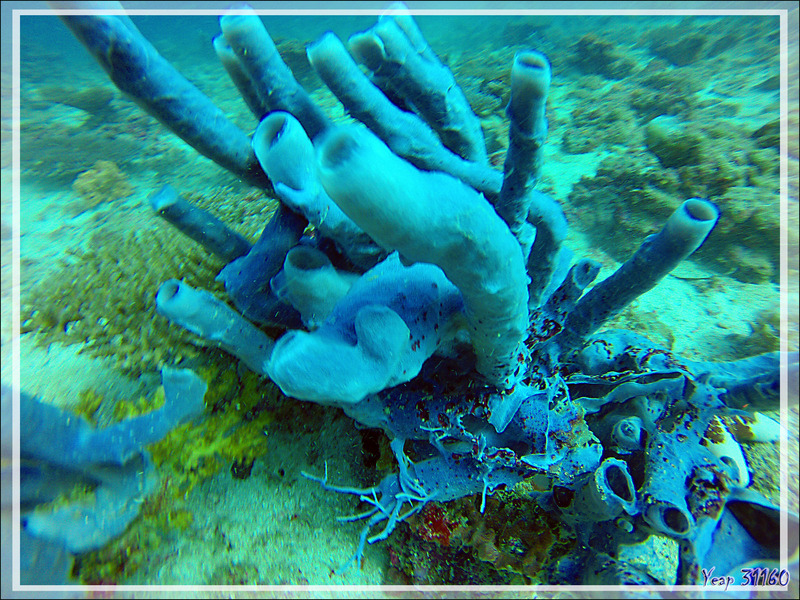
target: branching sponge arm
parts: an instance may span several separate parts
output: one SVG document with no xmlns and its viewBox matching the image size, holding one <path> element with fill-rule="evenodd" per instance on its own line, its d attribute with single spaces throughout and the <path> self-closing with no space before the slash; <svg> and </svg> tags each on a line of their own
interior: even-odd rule
<svg viewBox="0 0 800 600">
<path fill-rule="evenodd" d="M 397 154 L 421 169 L 446 172 L 458 178 L 489 197 L 497 197 L 502 183 L 502 176 L 484 160 L 478 162 L 465 159 L 443 145 L 428 123 L 414 113 L 403 110 L 392 102 L 360 69 L 335 34 L 328 32 L 308 47 L 307 54 L 313 68 L 350 114 L 364 124 L 380 138 Z"/>
<path fill-rule="evenodd" d="M 402 265 L 397 254 L 393 253 L 385 260 L 359 278 L 333 308 L 331 313 L 319 328 L 311 332 L 291 331 L 277 341 L 267 367 L 268 374 L 285 394 L 299 399 L 345 406 L 359 403 L 369 395 L 410 380 L 418 374 L 424 363 L 452 333 L 452 320 L 460 316 L 463 305 L 461 295 L 438 267 L 421 263 L 406 267 Z"/>
<path fill-rule="evenodd" d="M 559 335 L 560 343 L 567 346 L 573 345 L 598 329 L 606 320 L 615 315 L 637 297 L 653 287 L 683 260 L 700 247 L 716 224 L 719 217 L 719 210 L 713 203 L 703 199 L 693 198 L 683 203 L 671 216 L 661 231 L 648 237 L 634 255 L 609 277 L 598 284 L 582 297 L 565 322 L 565 329 Z"/>
<path fill-rule="evenodd" d="M 480 123 L 448 68 L 442 64 L 427 45 L 423 48 L 415 47 L 425 42 L 409 14 L 402 15 L 402 24 L 413 33 L 411 37 L 394 17 L 385 14 L 370 30 L 351 36 L 349 46 L 355 57 L 371 71 L 373 81 L 399 106 L 403 106 L 417 113 L 438 133 L 445 145 L 457 154 L 472 162 L 487 163 L 486 150 Z"/>
<path fill-rule="evenodd" d="M 247 240 L 229 228 L 221 221 L 208 212 L 192 204 L 179 195 L 171 185 L 166 185 L 150 195 L 148 199 L 155 213 L 170 222 L 181 231 L 227 263 L 247 254 L 252 248 Z"/>
<path fill-rule="evenodd" d="M 543 147 L 547 133 L 547 122 L 545 114 L 546 102 L 551 79 L 550 66 L 545 56 L 538 52 L 526 51 L 516 55 L 511 73 L 511 98 L 506 111 L 510 120 L 509 137 L 509 146 L 504 168 L 504 179 L 499 199 L 496 206 L 498 212 L 508 224 L 513 233 L 520 239 L 526 221 L 530 200 L 529 196 L 542 170 Z"/>
<path fill-rule="evenodd" d="M 256 373 L 265 374 L 265 365 L 272 350 L 273 340 L 254 326 L 226 304 L 205 290 L 197 290 L 182 282 L 173 279 L 162 283 L 156 295 L 156 306 L 159 313 L 199 336 L 214 343 L 237 357 Z"/>
<path fill-rule="evenodd" d="M 328 196 L 320 184 L 316 171 L 314 147 L 299 121 L 287 112 L 275 111 L 263 118 L 253 135 L 252 144 L 256 155 L 261 165 L 272 181 L 276 192 L 285 205 L 304 216 L 321 235 L 332 240 L 354 265 L 364 270 L 372 267 L 386 255 Z"/>
<path fill-rule="evenodd" d="M 295 79 L 290 70 L 283 61 L 259 16 L 252 12 L 251 14 L 225 14 L 220 19 L 220 25 L 225 40 L 241 62 L 244 71 L 248 74 L 260 103 L 261 117 L 274 110 L 286 111 L 295 116 L 312 139 L 329 126 L 329 121 L 322 110 L 312 101 L 306 92 Z"/>
<path fill-rule="evenodd" d="M 128 20 L 114 16 L 92 15 L 60 15 L 62 19 L 108 74 L 118 88 L 197 151 L 256 187 L 269 187 L 269 181 L 257 162 L 246 135 L 225 117 L 224 113 L 158 53 Z"/>
</svg>

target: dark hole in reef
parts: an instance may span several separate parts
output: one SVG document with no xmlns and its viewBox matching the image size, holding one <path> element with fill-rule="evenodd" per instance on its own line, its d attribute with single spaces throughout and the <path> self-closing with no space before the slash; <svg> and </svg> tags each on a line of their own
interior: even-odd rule
<svg viewBox="0 0 800 600">
<path fill-rule="evenodd" d="M 553 500 L 556 506 L 560 508 L 565 508 L 569 507 L 573 500 L 574 496 L 574 491 L 568 488 L 560 486 L 553 486 Z"/>
<path fill-rule="evenodd" d="M 298 270 L 309 271 L 321 269 L 329 263 L 324 259 L 322 254 L 310 248 L 299 246 L 289 251 L 287 256 L 291 265 Z"/>
<path fill-rule="evenodd" d="M 667 527 L 668 527 L 673 531 L 679 534 L 685 534 L 689 529 L 689 523 L 685 515 L 680 510 L 670 507 L 663 510 L 662 515 L 663 521 Z"/>
<path fill-rule="evenodd" d="M 568 384 L 569 396 L 574 399 L 585 398 L 602 398 L 611 392 L 619 384 L 591 383 L 580 383 L 576 384 Z"/>
<path fill-rule="evenodd" d="M 243 480 L 249 478 L 254 464 L 254 459 L 243 459 L 239 460 L 235 460 L 232 464 L 231 469 L 231 473 L 234 478 Z"/>
<path fill-rule="evenodd" d="M 623 353 L 614 360 L 611 370 L 618 372 L 638 372 L 639 368 L 633 356 L 627 353 Z"/>
<path fill-rule="evenodd" d="M 670 372 L 668 373 L 654 373 L 648 374 L 638 378 L 635 380 L 637 383 L 644 384 L 654 383 L 666 379 L 678 379 L 684 377 L 683 373 L 677 372 Z"/>
<path fill-rule="evenodd" d="M 489 429 L 484 420 L 469 414 L 465 414 L 461 419 L 461 423 L 465 430 L 466 430 L 476 437 L 481 433 L 488 433 Z"/>
<path fill-rule="evenodd" d="M 610 466 L 605 471 L 606 479 L 612 491 L 619 497 L 628 502 L 632 501 L 633 497 L 630 489 L 628 485 L 628 481 L 622 469 L 617 466 Z"/>
<path fill-rule="evenodd" d="M 520 441 L 519 442 L 515 442 L 504 444 L 503 443 L 503 447 L 508 449 L 514 452 L 517 457 L 521 457 L 529 454 L 532 452 L 532 448 L 524 442 Z"/>
<path fill-rule="evenodd" d="M 381 455 L 380 442 L 383 432 L 377 429 L 363 429 L 359 431 L 361 438 L 363 455 L 362 456 L 364 467 L 371 469 L 377 468 L 376 467 Z"/>
<path fill-rule="evenodd" d="M 74 556 L 74 560 L 72 566 L 70 570 L 70 576 L 72 579 L 79 580 L 82 567 L 82 564 L 84 559 L 84 555 L 78 554 Z"/>
<path fill-rule="evenodd" d="M 635 490 L 640 490 L 644 484 L 646 464 L 646 453 L 642 451 L 634 453 L 625 458 L 628 465 L 628 469 L 634 484 Z M 642 440 L 643 447 L 646 447 L 646 433 L 643 429 Z"/>
<path fill-rule="evenodd" d="M 748 502 L 732 501 L 727 503 L 727 507 L 742 526 L 753 538 L 758 543 L 776 552 L 776 557 L 780 542 L 780 524 L 778 518 L 779 513 Z"/>
</svg>

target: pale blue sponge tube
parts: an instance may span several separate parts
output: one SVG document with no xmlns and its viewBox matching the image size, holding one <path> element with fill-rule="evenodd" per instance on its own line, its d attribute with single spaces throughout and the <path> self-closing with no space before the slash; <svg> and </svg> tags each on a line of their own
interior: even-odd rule
<svg viewBox="0 0 800 600">
<path fill-rule="evenodd" d="M 502 176 L 485 162 L 475 162 L 465 159 L 444 146 L 437 135 L 425 121 L 414 113 L 402 110 L 396 105 L 363 73 L 335 34 L 329 32 L 307 47 L 308 58 L 316 72 L 352 116 L 366 125 L 396 153 L 421 169 L 443 171 L 456 177 L 490 197 L 498 195 L 502 182 Z"/>
<path fill-rule="evenodd" d="M 156 295 L 156 306 L 159 313 L 199 336 L 214 343 L 241 360 L 256 373 L 265 374 L 265 365 L 273 346 L 273 340 L 212 294 L 204 290 L 197 290 L 180 281 L 172 279 L 161 284 Z"/>
<path fill-rule="evenodd" d="M 226 41 L 239 59 L 245 71 L 253 82 L 253 88 L 260 102 L 261 117 L 274 110 L 283 110 L 295 116 L 312 139 L 329 126 L 330 122 L 320 108 L 316 106 L 302 87 L 298 84 L 290 70 L 283 61 L 259 16 L 254 13 L 240 15 L 228 14 L 220 17 L 220 26 Z"/>
<path fill-rule="evenodd" d="M 189 370 L 164 367 L 162 373 L 165 398 L 164 405 L 159 409 L 97 429 L 84 418 L 39 401 L 24 393 L 20 394 L 20 426 L 25 431 L 20 448 L 24 464 L 21 474 L 21 494 L 23 503 L 35 505 L 23 517 L 24 528 L 31 535 L 57 543 L 73 553 L 86 552 L 100 547 L 122 532 L 138 514 L 144 497 L 155 489 L 158 477 L 144 447 L 161 439 L 173 428 L 203 412 L 207 384 Z M 46 504 L 65 490 L 73 490 L 76 484 L 94 486 L 93 495 L 67 503 Z M 36 551 L 37 545 L 32 541 L 23 541 L 21 553 Z"/>
<path fill-rule="evenodd" d="M 144 38 L 127 18 L 97 15 L 61 15 L 60 17 L 96 59 L 119 89 L 130 96 L 144 109 L 200 153 L 254 186 L 267 187 L 270 183 L 256 160 L 246 135 L 225 117 L 224 113 L 162 57 L 150 43 Z"/>
<path fill-rule="evenodd" d="M 353 35 L 348 42 L 355 57 L 371 71 L 372 79 L 398 106 L 405 107 L 415 112 L 434 128 L 448 148 L 469 161 L 487 163 L 487 158 L 484 140 L 479 119 L 475 115 L 449 69 L 442 64 L 425 42 L 409 14 L 398 20 L 391 16 L 385 15 L 379 19 L 378 23 L 365 32 Z"/>
<path fill-rule="evenodd" d="M 247 319 L 262 324 L 281 327 L 299 327 L 301 323 L 299 314 L 272 294 L 267 283 L 280 272 L 287 252 L 299 243 L 308 221 L 302 217 L 282 204 L 278 206 L 256 242 L 247 254 L 229 263 L 221 270 L 216 279 L 224 283 L 227 292 L 237 307 Z"/>
<path fill-rule="evenodd" d="M 247 240 L 229 228 L 213 215 L 190 203 L 180 196 L 172 186 L 166 185 L 148 197 L 152 209 L 159 215 L 171 223 L 185 234 L 228 263 L 248 253 L 251 247 Z"/>
<path fill-rule="evenodd" d="M 515 384 L 528 324 L 528 282 L 521 249 L 513 235 L 483 196 L 462 182 L 444 173 L 424 172 L 398 157 L 379 139 L 363 127 L 342 127 L 330 131 L 321 141 L 318 150 L 318 167 L 321 181 L 327 192 L 345 212 L 383 247 L 398 250 L 406 260 L 432 263 L 439 266 L 462 293 L 473 347 L 477 357 L 477 369 L 490 383 L 508 389 Z"/>
<path fill-rule="evenodd" d="M 328 196 L 318 180 L 314 147 L 297 119 L 287 112 L 275 111 L 264 117 L 254 133 L 252 143 L 256 156 L 273 183 L 276 192 L 285 205 L 304 216 L 322 235 L 334 241 L 339 249 L 357 267 L 368 270 L 386 255 L 357 224 L 353 222 Z"/>
<path fill-rule="evenodd" d="M 538 179 L 542 166 L 543 147 L 547 133 L 547 122 L 545 114 L 546 101 L 551 79 L 550 66 L 545 56 L 538 52 L 528 51 L 516 54 L 511 73 L 511 97 L 507 110 L 510 122 L 509 137 L 509 146 L 504 168 L 504 179 L 499 200 L 496 204 L 497 211 L 508 224 L 514 234 L 519 237 L 527 216 L 531 200 L 528 195 Z"/>
<path fill-rule="evenodd" d="M 243 99 L 255 116 L 260 119 L 263 115 L 263 108 L 252 80 L 233 50 L 227 42 L 221 33 L 213 38 L 213 47 L 221 63 L 228 73 L 232 81 L 239 91 Z"/>
<path fill-rule="evenodd" d="M 579 300 L 574 311 L 567 317 L 564 330 L 558 337 L 562 341 L 582 339 L 597 330 L 602 323 L 619 312 L 634 299 L 652 288 L 683 260 L 700 247 L 716 224 L 719 217 L 719 210 L 714 204 L 706 200 L 694 198 L 684 202 L 671 216 L 661 231 L 648 237 L 634 255 L 609 277 L 594 287 Z"/>
<path fill-rule="evenodd" d="M 438 268 L 429 264 L 402 265 L 394 252 L 385 260 L 359 278 L 335 306 L 321 327 L 312 332 L 290 331 L 276 342 L 267 368 L 269 376 L 287 396 L 327 404 L 351 405 L 362 401 L 366 396 L 410 380 L 418 374 L 424 362 L 438 349 L 440 344 L 451 332 L 451 320 L 459 316 L 462 306 L 461 295 Z"/>
<path fill-rule="evenodd" d="M 297 246 L 287 253 L 282 271 L 270 281 L 270 287 L 278 297 L 287 301 L 300 312 L 304 324 L 310 328 L 316 328 L 331 312 L 336 303 L 343 297 L 360 275 L 337 271 L 323 252 L 306 246 Z"/>
</svg>

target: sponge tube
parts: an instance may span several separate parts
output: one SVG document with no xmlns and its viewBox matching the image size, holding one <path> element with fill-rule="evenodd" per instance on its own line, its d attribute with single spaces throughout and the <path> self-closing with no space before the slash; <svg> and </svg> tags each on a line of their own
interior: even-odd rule
<svg viewBox="0 0 800 600">
<path fill-rule="evenodd" d="M 558 336 L 560 342 L 569 346 L 576 344 L 599 328 L 606 320 L 615 315 L 637 297 L 653 287 L 683 260 L 700 247 L 716 224 L 719 217 L 719 210 L 711 201 L 694 198 L 684 202 L 667 221 L 661 232 L 648 237 L 634 255 L 613 274 L 593 288 L 579 300 L 575 308 L 567 318 L 564 331 Z"/>
<path fill-rule="evenodd" d="M 504 180 L 496 208 L 525 249 L 529 247 L 530 227 L 526 222 L 529 206 L 532 200 L 530 195 L 541 171 L 543 156 L 543 147 L 547 132 L 547 121 L 545 115 L 546 102 L 551 76 L 549 63 L 543 54 L 531 50 L 516 54 L 511 73 L 511 98 L 506 111 L 509 118 L 509 145 L 504 167 Z M 547 228 L 548 222 L 536 223 L 536 237 L 538 243 L 542 227 Z"/>
<path fill-rule="evenodd" d="M 232 81 L 237 88 L 253 114 L 260 119 L 263 115 L 261 103 L 252 80 L 233 50 L 227 42 L 221 33 L 213 38 L 213 47 L 220 61 L 228 73 Z"/>
<path fill-rule="evenodd" d="M 21 442 L 22 456 L 31 457 L 71 469 L 83 469 L 95 464 L 109 464 L 122 465 L 141 452 L 146 445 L 158 441 L 173 428 L 202 412 L 205 405 L 203 400 L 207 385 L 189 369 L 174 369 L 166 366 L 161 370 L 165 394 L 165 403 L 161 408 L 117 423 L 101 429 L 93 428 L 86 419 L 63 410 L 54 405 L 42 402 L 23 392 L 20 397 L 20 422 L 25 434 Z"/>
<path fill-rule="evenodd" d="M 528 287 L 529 293 L 529 305 L 533 308 L 537 307 L 546 300 L 545 296 L 559 263 L 559 254 L 562 250 L 562 244 L 566 236 L 568 227 L 566 218 L 559 204 L 550 196 L 534 189 L 529 189 L 525 197 L 528 204 L 527 223 L 535 228 L 535 238 L 527 258 L 527 272 L 531 280 Z M 525 230 L 520 230 L 516 234 L 522 245 L 524 237 L 519 234 Z"/>
<path fill-rule="evenodd" d="M 616 518 L 624 511 L 630 514 L 636 514 L 636 492 L 634 484 L 625 462 L 614 458 L 606 458 L 587 481 L 575 491 L 575 498 L 571 508 L 580 520 L 605 521 Z"/>
<path fill-rule="evenodd" d="M 437 349 L 442 341 L 452 335 L 463 305 L 461 295 L 438 267 L 428 264 L 416 264 L 410 267 L 403 267 L 397 254 L 393 254 L 360 277 L 337 303 L 324 323 L 313 332 L 291 331 L 276 342 L 267 368 L 269 375 L 285 394 L 299 399 L 346 406 L 360 402 L 368 395 L 410 380 L 418 374 L 423 364 Z"/>
<path fill-rule="evenodd" d="M 252 14 L 228 14 L 220 17 L 220 26 L 225 39 L 237 56 L 253 82 L 257 94 L 261 102 L 261 117 L 274 110 L 283 110 L 295 116 L 302 125 L 309 137 L 313 139 L 330 125 L 324 113 L 310 98 L 303 88 L 298 84 L 290 70 L 282 60 L 259 16 Z"/>
<path fill-rule="evenodd" d="M 159 54 L 156 50 L 138 31 L 126 17 L 95 15 L 59 15 L 62 20 L 91 53 L 119 89 L 130 97 L 145 110 L 196 150 L 252 185 L 263 188 L 269 186 L 269 181 L 256 160 L 246 135 L 225 117 L 224 113 Z"/>
<path fill-rule="evenodd" d="M 161 284 L 156 295 L 156 307 L 158 312 L 193 333 L 217 345 L 241 360 L 256 373 L 265 374 L 265 364 L 269 357 L 273 344 L 271 339 L 223 302 L 205 290 L 197 290 L 180 281 L 172 279 Z"/>
<path fill-rule="evenodd" d="M 308 222 L 284 205 L 280 204 L 249 253 L 231 262 L 222 269 L 216 279 L 223 282 L 226 290 L 238 310 L 249 320 L 266 325 L 292 328 L 301 326 L 300 316 L 295 310 L 270 293 L 269 281 L 280 272 L 286 253 L 298 243 Z"/>
<path fill-rule="evenodd" d="M 497 196 L 502 183 L 502 175 L 483 162 L 470 162 L 445 147 L 428 125 L 414 113 L 402 110 L 388 99 L 385 94 L 368 79 L 357 65 L 335 34 L 328 32 L 316 42 L 308 46 L 307 52 L 309 60 L 319 76 L 342 103 L 349 114 L 363 123 L 397 154 L 421 169 L 443 171 L 456 177 L 490 197 Z"/>
<path fill-rule="evenodd" d="M 330 314 L 336 304 L 348 291 L 359 275 L 337 271 L 323 252 L 306 246 L 296 246 L 287 254 L 284 264 L 282 282 L 285 288 L 277 295 L 284 296 L 300 313 L 304 324 L 310 328 L 315 328 Z"/>
<path fill-rule="evenodd" d="M 371 28 L 365 32 L 352 36 L 349 43 L 352 53 L 371 70 L 373 81 L 399 106 L 411 109 L 424 119 L 440 136 L 445 146 L 465 159 L 474 162 L 487 163 L 485 144 L 479 120 L 475 115 L 449 69 L 440 62 L 429 48 L 418 48 L 424 41 L 409 15 L 403 15 L 404 26 L 412 32 L 413 41 L 393 17 L 385 15 Z"/>
<path fill-rule="evenodd" d="M 295 330 L 286 334 L 276 343 L 273 357 L 268 366 L 269 375 L 285 394 L 291 397 L 323 403 L 337 403 L 352 404 L 358 402 L 371 393 L 376 393 L 392 385 L 400 357 L 405 354 L 410 346 L 409 329 L 399 315 L 386 306 L 371 305 L 361 309 L 355 319 L 356 344 L 318 332 L 310 333 Z"/>
<path fill-rule="evenodd" d="M 357 127 L 343 127 L 332 130 L 321 142 L 318 149 L 318 168 L 321 181 L 327 192 L 348 215 L 385 248 L 398 250 L 407 260 L 433 263 L 439 266 L 462 293 L 473 345 L 477 356 L 477 370 L 493 384 L 507 389 L 514 384 L 521 347 L 528 326 L 527 282 L 522 253 L 516 240 L 488 202 L 482 196 L 460 181 L 442 173 L 420 171 L 391 152 L 388 147 L 366 129 Z"/>
<path fill-rule="evenodd" d="M 165 185 L 148 198 L 152 208 L 160 216 L 167 220 L 185 234 L 228 263 L 248 253 L 251 247 L 248 241 L 229 228 L 213 215 L 190 203 L 178 194 L 176 190 L 169 185 Z"/>
<path fill-rule="evenodd" d="M 255 153 L 261 165 L 270 178 L 280 199 L 293 210 L 305 216 L 321 235 L 331 239 L 353 264 L 362 269 L 372 268 L 385 254 L 328 196 L 320 184 L 316 171 L 314 147 L 297 119 L 287 112 L 275 111 L 265 117 L 255 131 L 252 142 Z"/>
</svg>

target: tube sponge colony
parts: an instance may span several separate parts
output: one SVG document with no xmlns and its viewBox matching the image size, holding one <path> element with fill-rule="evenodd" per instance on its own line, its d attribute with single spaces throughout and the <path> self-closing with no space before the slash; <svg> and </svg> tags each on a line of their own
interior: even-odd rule
<svg viewBox="0 0 800 600">
<path fill-rule="evenodd" d="M 208 386 L 189 369 L 174 369 L 165 367 L 162 371 L 165 401 L 161 408 L 120 422 L 102 429 L 95 429 L 84 419 L 22 393 L 20 399 L 20 426 L 26 433 L 21 440 L 21 453 L 26 462 L 22 483 L 23 503 L 34 506 L 24 517 L 25 530 L 31 535 L 58 543 L 72 553 L 79 553 L 98 548 L 122 532 L 137 515 L 144 496 L 153 491 L 158 478 L 144 446 L 158 441 L 180 424 L 201 414 L 205 406 L 203 398 Z M 93 497 L 63 505 L 50 506 L 43 504 L 53 496 L 54 491 L 77 483 L 93 486 Z"/>
<path fill-rule="evenodd" d="M 463 294 L 465 309 L 477 358 L 477 370 L 493 383 L 508 388 L 512 387 L 527 325 L 527 282 L 521 250 L 506 226 L 483 197 L 460 181 L 443 173 L 421 171 L 392 153 L 383 142 L 363 128 L 340 128 L 330 132 L 320 143 L 318 165 L 321 182 L 330 196 L 384 248 L 398 251 L 407 260 L 437 264 Z"/>
<path fill-rule="evenodd" d="M 695 583 L 712 559 L 728 565 L 743 557 L 776 558 L 777 543 L 759 543 L 749 516 L 757 513 L 773 526 L 777 509 L 746 490 L 742 464 L 733 449 L 714 446 L 710 426 L 718 414 L 739 414 L 748 404 L 762 409 L 778 405 L 779 362 L 773 353 L 731 363 L 691 362 L 630 331 L 602 331 L 605 322 L 654 285 L 704 242 L 720 217 L 716 205 L 701 198 L 687 200 L 626 264 L 584 294 L 599 273 L 599 264 L 585 258 L 574 263 L 564 246 L 568 223 L 557 201 L 533 188 L 543 166 L 542 151 L 547 132 L 546 105 L 552 74 L 547 58 L 532 49 L 518 54 L 511 68 L 509 148 L 503 174 L 489 167 L 480 126 L 449 70 L 436 57 L 408 13 L 382 15 L 375 27 L 351 37 L 346 46 L 330 32 L 308 47 L 309 61 L 359 125 L 334 125 L 299 86 L 255 14 L 223 16 L 215 48 L 260 123 L 246 153 L 236 141 L 236 160 L 218 161 L 240 176 L 252 156 L 282 203 L 253 247 L 223 268 L 219 277 L 242 316 L 219 298 L 173 279 L 163 283 L 156 296 L 158 313 L 229 352 L 294 398 L 339 407 L 362 425 L 384 429 L 399 470 L 370 488 L 331 485 L 326 476 L 305 475 L 331 490 L 357 495 L 373 508 L 343 520 L 366 520 L 353 561 L 360 559 L 366 545 L 386 539 L 397 526 L 432 503 L 480 493 L 482 512 L 494 490 L 536 478 L 526 493 L 531 501 L 573 530 L 580 544 L 543 567 L 543 577 L 554 583 L 653 583 L 653 578 L 618 559 L 620 548 L 658 534 L 681 541 L 680 583 Z M 210 108 L 198 101 L 178 118 L 157 99 L 174 75 L 154 56 L 150 88 L 124 81 L 125 71 L 106 65 L 115 82 L 181 136 L 192 116 L 205 124 Z M 120 29 L 128 43 L 126 57 L 148 56 L 151 47 L 119 18 L 64 17 L 92 52 L 106 31 Z M 744 523 L 729 540 L 730 550 L 714 542 L 735 510 Z M 198 129 L 200 136 L 226 136 L 228 126 L 222 121 L 217 129 Z M 250 321 L 282 330 L 275 340 Z M 217 147 L 207 139 L 198 148 Z"/>
</svg>

